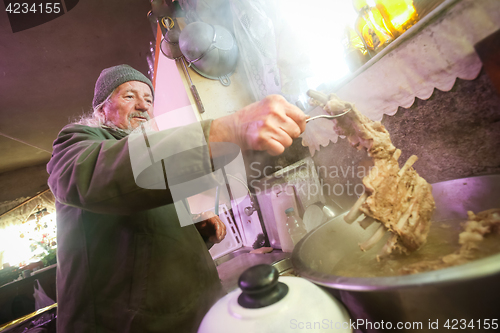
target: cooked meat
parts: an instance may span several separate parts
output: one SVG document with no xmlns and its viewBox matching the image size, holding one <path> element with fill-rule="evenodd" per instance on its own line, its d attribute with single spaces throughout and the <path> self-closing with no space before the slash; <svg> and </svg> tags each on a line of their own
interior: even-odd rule
<svg viewBox="0 0 500 333">
<path fill-rule="evenodd" d="M 500 209 L 491 209 L 478 213 L 477 215 L 470 211 L 468 213 L 468 220 L 464 226 L 464 230 L 459 236 L 459 243 L 463 246 L 461 247 L 471 248 L 475 247 L 476 243 L 483 240 L 483 235 L 494 232 L 500 233 Z"/>
<path fill-rule="evenodd" d="M 395 148 L 390 139 L 389 133 L 381 123 L 372 121 L 357 111 L 353 104 L 342 101 L 334 94 L 327 96 L 316 91 L 309 94 L 313 99 L 313 104 L 322 106 L 326 112 L 333 115 L 341 113 L 348 108 L 352 110 L 348 113 L 333 120 L 334 128 L 337 134 L 346 136 L 351 145 L 359 149 L 365 149 L 372 158 L 375 166 L 363 180 L 367 194 L 362 196 L 346 216 L 346 221 L 351 223 L 359 217 L 362 213 L 382 223 L 385 229 L 379 228 L 371 238 L 361 245 L 362 250 L 367 250 L 377 243 L 384 235 L 386 229 L 393 233 L 383 250 L 384 255 L 394 251 L 408 253 L 416 250 L 424 244 L 430 227 L 430 221 L 435 205 L 432 193 L 432 187 L 411 167 L 418 158 L 413 155 L 400 170 L 398 161 L 401 151 Z M 367 225 L 367 220 L 362 225 Z"/>
<path fill-rule="evenodd" d="M 375 167 L 370 172 L 368 176 L 362 180 L 369 195 L 365 202 L 360 208 L 363 213 L 379 221 L 394 234 L 383 251 L 389 253 L 396 249 L 401 252 L 414 251 L 421 247 L 425 242 L 430 226 L 430 220 L 435 207 L 430 185 L 411 167 L 400 169 L 397 160 L 393 157 L 385 159 L 374 158 Z"/>
<path fill-rule="evenodd" d="M 402 274 L 412 274 L 455 266 L 463 264 L 475 259 L 475 252 L 485 235 L 496 232 L 500 234 L 500 209 L 491 209 L 475 214 L 471 211 L 468 212 L 468 220 L 463 227 L 464 231 L 459 234 L 459 243 L 462 247 L 453 253 L 444 256 L 438 259 L 430 261 L 424 261 L 404 267 L 401 271 Z"/>
</svg>

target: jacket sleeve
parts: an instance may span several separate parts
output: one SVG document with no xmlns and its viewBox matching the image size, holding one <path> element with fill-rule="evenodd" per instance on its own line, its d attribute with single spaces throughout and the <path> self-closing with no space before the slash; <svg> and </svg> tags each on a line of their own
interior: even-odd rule
<svg viewBox="0 0 500 333">
<path fill-rule="evenodd" d="M 128 214 L 164 205 L 173 202 L 171 192 L 165 179 L 163 179 L 163 186 L 158 189 L 145 188 L 137 185 L 132 168 L 128 137 L 118 140 L 103 129 L 80 125 L 68 125 L 59 134 L 54 143 L 52 157 L 47 166 L 49 177 L 48 184 L 56 199 L 61 203 L 97 213 L 112 214 Z M 154 151 L 168 150 L 175 146 L 181 152 L 184 145 L 193 146 L 192 140 L 200 140 L 201 135 L 206 142 L 212 121 L 201 121 L 202 132 L 199 131 L 200 123 L 154 133 L 153 139 L 148 143 Z M 212 168 L 208 149 L 188 149 L 186 153 L 175 159 L 175 165 L 169 169 L 175 169 L 176 177 L 192 178 L 194 172 L 197 176 L 210 173 Z M 145 150 L 143 156 L 148 157 L 148 151 Z M 169 161 L 164 160 L 163 165 Z"/>
</svg>

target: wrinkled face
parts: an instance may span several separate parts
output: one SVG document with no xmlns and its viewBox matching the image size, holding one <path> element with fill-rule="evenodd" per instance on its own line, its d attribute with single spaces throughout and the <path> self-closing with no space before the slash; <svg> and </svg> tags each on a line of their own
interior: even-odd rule
<svg viewBox="0 0 500 333">
<path fill-rule="evenodd" d="M 150 87 L 145 83 L 137 81 L 129 81 L 117 87 L 113 93 L 108 103 L 105 103 L 102 109 L 105 115 L 106 123 L 111 123 L 119 128 L 127 131 L 131 131 L 141 125 L 141 123 L 145 123 L 153 117 L 153 99 Z"/>
</svg>

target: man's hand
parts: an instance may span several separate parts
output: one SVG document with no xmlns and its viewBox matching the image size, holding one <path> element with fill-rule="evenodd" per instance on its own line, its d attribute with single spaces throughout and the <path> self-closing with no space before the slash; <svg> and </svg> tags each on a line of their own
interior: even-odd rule
<svg viewBox="0 0 500 333">
<path fill-rule="evenodd" d="M 202 215 L 195 216 L 195 219 L 202 221 L 195 224 L 195 225 L 202 237 L 212 243 L 219 243 L 225 238 L 226 232 L 226 228 L 225 224 L 221 221 L 219 217 L 212 212 L 208 211 L 201 214 Z"/>
<path fill-rule="evenodd" d="M 211 127 L 209 140 L 212 142 L 230 142 L 238 144 L 242 150 L 250 149 L 255 150 L 264 150 L 273 155 L 278 155 L 284 152 L 285 148 L 289 147 L 292 143 L 305 129 L 307 116 L 297 107 L 289 103 L 281 95 L 270 95 L 259 102 L 253 103 L 239 111 L 231 115 L 214 120 Z"/>
</svg>

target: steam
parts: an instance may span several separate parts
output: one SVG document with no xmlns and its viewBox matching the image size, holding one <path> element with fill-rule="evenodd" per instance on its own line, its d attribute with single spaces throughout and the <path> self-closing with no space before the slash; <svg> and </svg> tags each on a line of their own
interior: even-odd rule
<svg viewBox="0 0 500 333">
<path fill-rule="evenodd" d="M 311 0 L 307 2 L 296 0 L 256 0 L 252 1 L 240 0 L 205 0 L 191 1 L 179 1 L 186 14 L 187 23 L 201 21 L 214 25 L 221 25 L 230 31 L 237 41 L 240 55 L 238 69 L 246 73 L 249 91 L 253 92 L 254 100 L 260 100 L 270 94 L 281 94 L 293 103 L 304 99 L 306 90 L 317 88 L 320 84 L 339 80 L 350 73 L 345 59 L 341 41 L 343 37 L 346 25 L 353 26 L 356 16 L 350 1 L 340 0 Z"/>
</svg>

